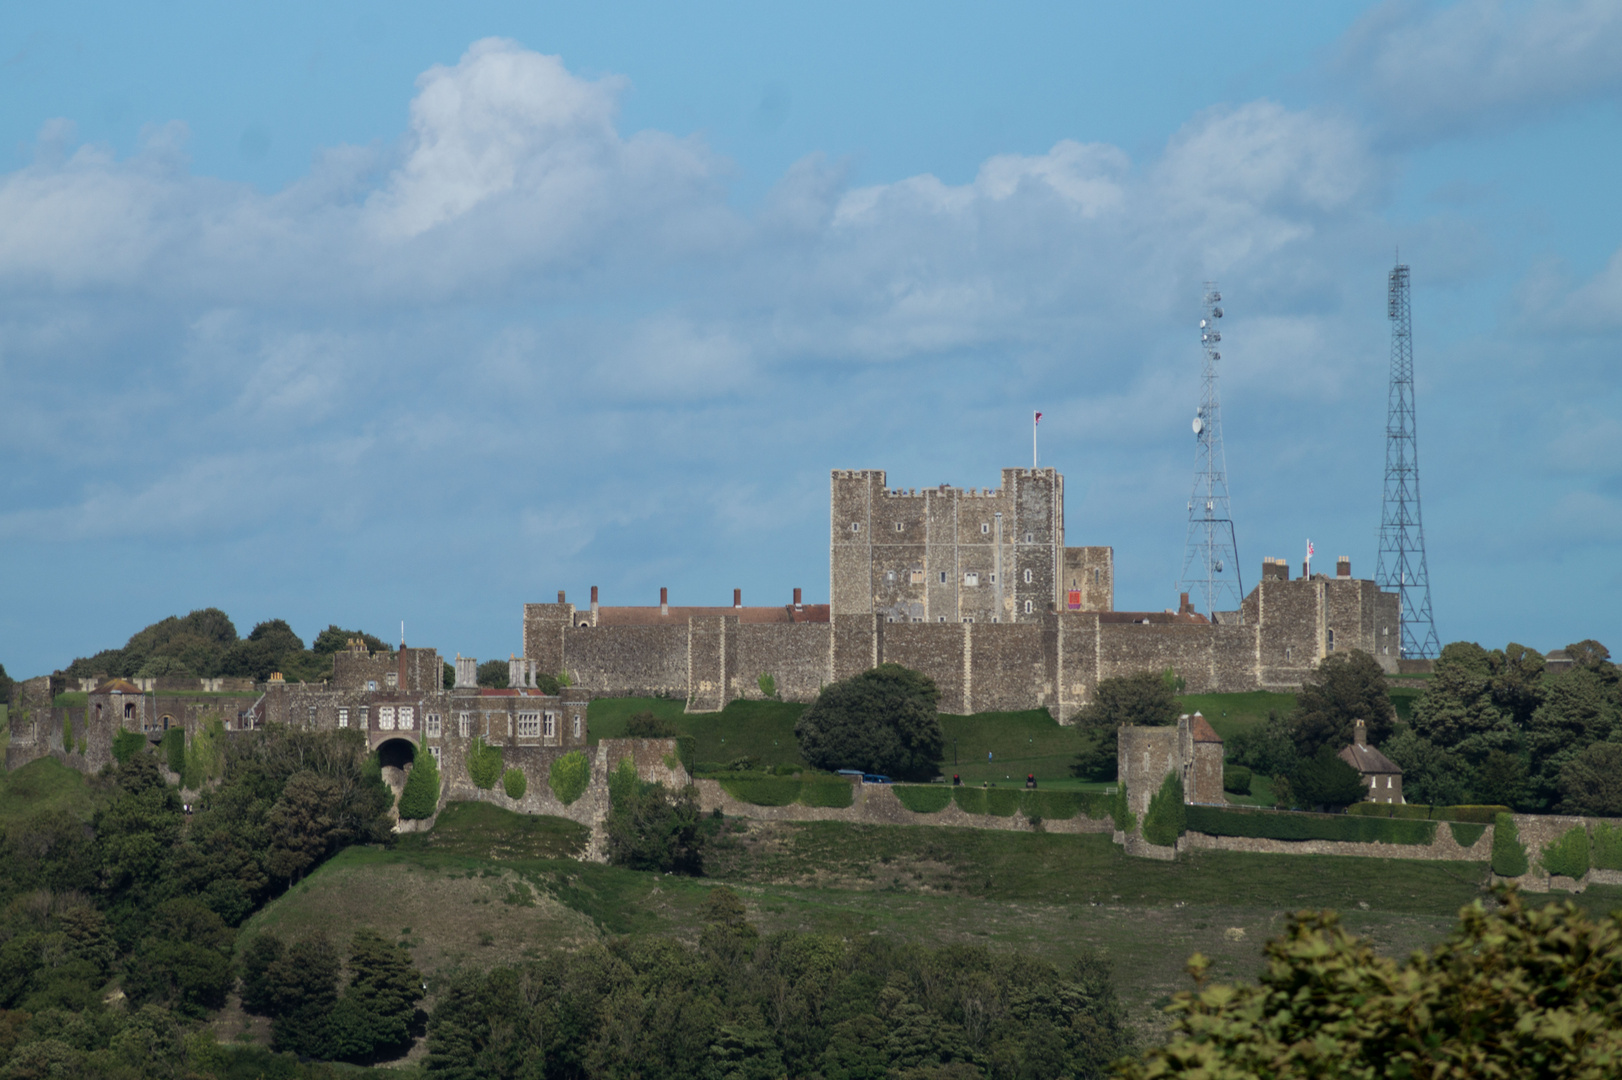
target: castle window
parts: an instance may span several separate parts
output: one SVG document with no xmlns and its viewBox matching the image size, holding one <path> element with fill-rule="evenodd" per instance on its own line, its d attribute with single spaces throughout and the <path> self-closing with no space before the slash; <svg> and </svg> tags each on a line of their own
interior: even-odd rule
<svg viewBox="0 0 1622 1080">
<path fill-rule="evenodd" d="M 860 523 L 853 522 L 850 527 L 850 531 L 854 534 L 855 533 L 859 533 L 861 528 Z"/>
<path fill-rule="evenodd" d="M 1023 579 L 1024 583 L 1029 584 L 1033 581 L 1032 571 L 1029 569 L 1023 570 Z"/>
<path fill-rule="evenodd" d="M 1335 637 L 1333 629 L 1327 630 L 1327 648 L 1329 651 L 1333 651 L 1335 647 Z"/>
<path fill-rule="evenodd" d="M 1026 600 L 1023 607 L 1024 613 L 1029 614 L 1033 612 L 1033 602 L 1029 600 Z"/>
<path fill-rule="evenodd" d="M 397 688 L 398 684 L 398 677 L 397 672 L 386 672 L 384 680 L 386 686 L 392 688 Z"/>
<path fill-rule="evenodd" d="M 414 708 L 410 706 L 400 706 L 398 712 L 398 726 L 400 730 L 412 730 L 414 726 Z"/>
<path fill-rule="evenodd" d="M 912 571 L 910 574 L 910 584 L 915 585 L 923 585 L 925 576 L 923 571 Z"/>
<path fill-rule="evenodd" d="M 986 523 L 981 523 L 981 531 L 983 535 L 988 534 L 990 530 L 990 526 Z"/>
<path fill-rule="evenodd" d="M 1101 572 L 1099 568 L 1094 568 L 1094 580 L 1095 586 L 1099 585 Z"/>
<path fill-rule="evenodd" d="M 1031 543 L 1034 542 L 1034 533 L 1027 532 L 1024 537 L 1024 541 L 1027 543 Z"/>
<path fill-rule="evenodd" d="M 994 585 L 997 584 L 997 574 L 992 572 L 989 576 L 989 582 Z"/>
<path fill-rule="evenodd" d="M 977 572 L 966 572 L 963 577 L 963 584 L 968 587 L 977 587 L 979 583 L 979 576 Z"/>
<path fill-rule="evenodd" d="M 941 584 L 947 583 L 947 572 L 941 571 L 939 574 L 939 580 Z"/>
<path fill-rule="evenodd" d="M 378 688 L 378 684 L 376 680 L 368 680 L 366 684 L 366 689 L 369 691 L 376 691 Z"/>
<path fill-rule="evenodd" d="M 896 573 L 893 571 L 887 571 L 885 577 L 886 583 L 894 583 L 896 579 Z"/>
<path fill-rule="evenodd" d="M 544 712 L 544 724 L 543 735 L 547 738 L 554 738 L 556 735 L 556 714 L 550 711 Z"/>
<path fill-rule="evenodd" d="M 517 734 L 519 738 L 539 736 L 540 714 L 533 712 L 522 712 L 517 714 Z"/>
<path fill-rule="evenodd" d="M 580 738 L 583 732 L 582 727 L 582 716 L 578 713 L 573 716 L 573 737 Z"/>
<path fill-rule="evenodd" d="M 364 729 L 369 726 L 369 707 L 363 705 L 359 711 L 359 719 L 360 727 Z"/>
<path fill-rule="evenodd" d="M 440 715 L 436 713 L 430 713 L 425 716 L 425 734 L 430 737 L 440 737 L 442 733 L 442 724 Z"/>
<path fill-rule="evenodd" d="M 991 622 L 995 624 L 1000 622 L 1000 618 L 996 616 L 991 617 Z"/>
<path fill-rule="evenodd" d="M 895 531 L 899 533 L 904 530 L 904 524 L 901 522 L 895 522 Z"/>
<path fill-rule="evenodd" d="M 394 730 L 395 726 L 395 708 L 392 706 L 380 706 L 378 710 L 378 729 L 388 731 Z"/>
<path fill-rule="evenodd" d="M 134 719 L 136 714 L 134 703 L 125 703 L 124 708 L 124 715 L 125 719 Z"/>
<path fill-rule="evenodd" d="M 892 616 L 887 616 L 885 620 L 887 624 L 888 623 L 894 623 L 896 619 Z"/>
<path fill-rule="evenodd" d="M 316 723 L 317 711 L 317 707 L 313 705 L 308 707 L 308 724 L 313 727 Z"/>
<path fill-rule="evenodd" d="M 966 624 L 971 624 L 975 621 L 973 617 L 964 617 L 961 621 Z"/>
<path fill-rule="evenodd" d="M 1285 658 L 1288 662 L 1291 658 L 1291 647 L 1287 646 L 1285 650 Z"/>
<path fill-rule="evenodd" d="M 466 712 L 460 712 L 458 715 L 458 732 L 460 737 L 465 738 L 469 737 L 470 731 L 470 715 Z"/>
<path fill-rule="evenodd" d="M 437 765 L 440 761 L 441 757 L 441 749 L 438 745 L 429 747 L 429 751 Z"/>
<path fill-rule="evenodd" d="M 338 710 L 338 727 L 342 729 L 348 728 L 349 724 L 349 709 L 346 707 L 340 707 Z"/>
<path fill-rule="evenodd" d="M 946 617 L 940 616 L 937 621 L 943 625 L 946 621 Z"/>
</svg>

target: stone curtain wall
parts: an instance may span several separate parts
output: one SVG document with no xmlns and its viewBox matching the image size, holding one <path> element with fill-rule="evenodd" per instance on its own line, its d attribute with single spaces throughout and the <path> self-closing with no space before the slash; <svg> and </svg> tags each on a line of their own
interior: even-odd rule
<svg viewBox="0 0 1622 1080">
<path fill-rule="evenodd" d="M 812 701 L 823 687 L 834 680 L 832 657 L 832 629 L 829 623 L 784 623 L 780 624 L 742 624 L 729 640 L 734 647 L 729 664 L 730 698 L 759 698 L 758 676 L 764 671 L 774 678 L 778 694 L 786 701 Z"/>
</svg>

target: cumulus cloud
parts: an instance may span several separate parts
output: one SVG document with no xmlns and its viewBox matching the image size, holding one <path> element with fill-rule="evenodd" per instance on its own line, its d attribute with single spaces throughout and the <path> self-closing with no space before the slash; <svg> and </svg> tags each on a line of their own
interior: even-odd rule
<svg viewBox="0 0 1622 1080">
<path fill-rule="evenodd" d="M 1429 137 L 1502 126 L 1548 108 L 1615 96 L 1622 87 L 1622 7 L 1609 0 L 1467 0 L 1443 7 L 1404 0 L 1391 0 L 1363 18 L 1344 41 L 1341 62 L 1382 110 L 1386 127 L 1411 137 Z"/>
</svg>

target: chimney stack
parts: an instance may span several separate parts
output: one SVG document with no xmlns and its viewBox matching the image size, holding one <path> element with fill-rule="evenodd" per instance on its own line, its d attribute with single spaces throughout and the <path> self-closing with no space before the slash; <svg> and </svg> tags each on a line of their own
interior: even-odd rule
<svg viewBox="0 0 1622 1080">
<path fill-rule="evenodd" d="M 1349 579 L 1351 575 L 1350 557 L 1346 556 L 1337 557 L 1336 568 L 1336 574 L 1337 578 Z"/>
<path fill-rule="evenodd" d="M 1190 595 L 1187 591 L 1180 593 L 1180 603 L 1178 611 L 1179 615 L 1185 615 L 1191 613 L 1193 609 L 1190 599 Z"/>
<path fill-rule="evenodd" d="M 565 604 L 566 600 L 565 590 L 560 589 L 557 594 L 558 598 L 557 603 L 561 605 Z"/>
<path fill-rule="evenodd" d="M 591 610 L 594 616 L 598 613 L 598 586 L 594 585 L 590 589 L 590 600 Z"/>
<path fill-rule="evenodd" d="M 669 611 L 668 598 L 668 587 L 661 587 L 660 592 L 660 603 L 661 615 L 668 615 Z"/>
<path fill-rule="evenodd" d="M 733 591 L 733 608 L 738 609 L 742 608 L 741 593 L 741 589 L 735 588 Z"/>
<path fill-rule="evenodd" d="M 793 605 L 796 611 L 802 609 L 802 589 L 796 586 L 793 590 Z"/>
<path fill-rule="evenodd" d="M 1354 744 L 1360 747 L 1367 746 L 1366 727 L 1365 721 L 1361 719 L 1354 720 Z"/>
</svg>

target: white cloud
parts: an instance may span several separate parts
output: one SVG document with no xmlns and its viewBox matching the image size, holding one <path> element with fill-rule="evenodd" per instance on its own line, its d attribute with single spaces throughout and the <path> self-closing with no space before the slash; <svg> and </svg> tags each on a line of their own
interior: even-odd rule
<svg viewBox="0 0 1622 1080">
<path fill-rule="evenodd" d="M 1622 85 L 1622 7 L 1612 0 L 1467 0 L 1444 7 L 1392 0 L 1366 16 L 1345 39 L 1342 62 L 1381 108 L 1388 128 L 1414 136 L 1434 136 L 1462 130 L 1498 127 L 1543 109 L 1614 95 Z"/>
</svg>

